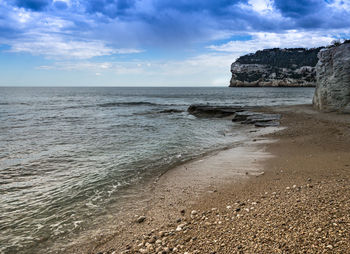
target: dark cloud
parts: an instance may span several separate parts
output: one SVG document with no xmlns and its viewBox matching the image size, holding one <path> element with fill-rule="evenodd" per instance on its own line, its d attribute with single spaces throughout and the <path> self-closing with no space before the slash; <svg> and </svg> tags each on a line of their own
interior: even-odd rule
<svg viewBox="0 0 350 254">
<path fill-rule="evenodd" d="M 275 8 L 281 13 L 283 17 L 289 18 L 290 21 L 293 22 L 294 29 L 329 29 L 350 28 L 350 14 L 349 10 L 338 8 L 329 4 L 334 2 L 333 1 L 317 0 L 275 0 L 274 3 Z"/>
<path fill-rule="evenodd" d="M 50 4 L 51 4 L 52 1 L 50 0 L 17 0 L 16 3 L 18 7 L 21 7 L 35 11 L 41 11 Z"/>
<path fill-rule="evenodd" d="M 127 10 L 132 8 L 135 4 L 135 0 L 92 0 L 90 1 L 85 1 L 85 5 L 87 12 L 91 14 L 96 13 L 100 13 L 107 16 L 111 18 L 114 18 L 119 16 L 123 16 L 126 14 Z"/>
<path fill-rule="evenodd" d="M 12 33 L 17 35 L 33 31 L 37 32 L 50 33 L 51 26 L 43 21 L 47 16 L 52 20 L 57 20 L 64 25 L 55 28 L 51 33 L 74 36 L 78 39 L 102 40 L 115 47 L 156 47 L 181 46 L 196 42 L 204 43 L 217 38 L 223 38 L 223 34 L 234 34 L 254 32 L 274 32 L 278 33 L 293 29 L 297 30 L 330 29 L 350 29 L 350 14 L 349 10 L 334 7 L 324 0 L 275 0 L 273 4 L 274 10 L 265 13 L 256 11 L 249 7 L 248 0 L 127 0 L 70 0 L 69 5 L 61 0 L 53 2 L 49 0 L 5 0 L 5 6 L 0 6 L 0 32 L 8 36 Z M 15 7 L 21 7 L 31 11 L 41 12 L 41 16 L 36 20 L 31 19 L 27 23 L 14 20 L 19 15 L 5 14 L 18 11 Z M 1 22 L 1 10 L 5 15 Z"/>
<path fill-rule="evenodd" d="M 54 6 L 56 9 L 63 10 L 64 10 L 68 8 L 67 3 L 63 1 L 56 1 L 54 2 Z"/>
<path fill-rule="evenodd" d="M 323 0 L 275 0 L 274 2 L 274 6 L 280 11 L 283 16 L 294 18 L 298 18 L 310 15 L 311 14 L 320 13 L 318 12 L 323 11 L 326 6 L 326 2 Z"/>
<path fill-rule="evenodd" d="M 191 1 L 181 0 L 176 1 L 166 0 L 155 0 L 154 5 L 159 11 L 171 9 L 186 13 L 190 12 L 191 13 L 195 12 L 199 13 L 208 14 L 220 15 L 221 14 L 230 12 L 230 8 L 236 4 L 240 2 L 248 2 L 244 0 L 225 0 L 207 1 L 195 0 Z"/>
</svg>

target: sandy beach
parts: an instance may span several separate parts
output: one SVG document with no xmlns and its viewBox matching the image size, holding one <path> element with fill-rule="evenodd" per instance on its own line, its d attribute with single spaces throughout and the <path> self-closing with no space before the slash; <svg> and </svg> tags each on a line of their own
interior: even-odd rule
<svg viewBox="0 0 350 254">
<path fill-rule="evenodd" d="M 250 139 L 244 145 L 215 153 L 180 166 L 169 171 L 158 179 L 149 189 L 155 194 L 136 211 L 125 212 L 123 219 L 116 226 L 116 232 L 91 239 L 89 244 L 80 244 L 69 247 L 67 251 L 73 253 L 253 253 L 350 253 L 350 199 L 350 115 L 331 113 L 320 113 L 314 110 L 311 105 L 259 109 L 265 112 L 277 112 L 282 114 L 281 127 L 275 132 L 271 129 L 247 129 Z"/>
</svg>

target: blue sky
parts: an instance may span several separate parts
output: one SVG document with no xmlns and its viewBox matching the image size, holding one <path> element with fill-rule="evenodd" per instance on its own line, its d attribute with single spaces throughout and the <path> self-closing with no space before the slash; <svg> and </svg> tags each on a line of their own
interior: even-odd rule
<svg viewBox="0 0 350 254">
<path fill-rule="evenodd" d="M 283 47 L 314 47 L 328 44 L 335 39 L 350 38 L 350 0 L 175 0 L 12 0 L 0 0 L 0 86 L 227 86 L 230 78 L 230 65 L 238 56 L 264 48 Z"/>
</svg>

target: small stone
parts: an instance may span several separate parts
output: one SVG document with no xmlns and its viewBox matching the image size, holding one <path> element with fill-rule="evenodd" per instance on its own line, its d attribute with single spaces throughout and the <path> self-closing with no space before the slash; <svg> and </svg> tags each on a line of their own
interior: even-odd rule
<svg viewBox="0 0 350 254">
<path fill-rule="evenodd" d="M 325 246 L 329 249 L 333 249 L 333 247 L 334 246 L 330 245 Z"/>
<path fill-rule="evenodd" d="M 194 215 L 192 216 L 197 215 L 197 211 L 196 210 L 192 210 L 191 213 L 191 215 Z"/>
<path fill-rule="evenodd" d="M 140 223 L 144 222 L 146 219 L 146 217 L 144 216 L 140 216 L 139 218 L 138 216 L 137 222 Z"/>
</svg>

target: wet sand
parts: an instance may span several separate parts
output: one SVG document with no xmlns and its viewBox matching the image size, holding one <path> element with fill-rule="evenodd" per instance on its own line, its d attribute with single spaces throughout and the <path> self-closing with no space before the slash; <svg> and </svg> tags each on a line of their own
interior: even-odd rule
<svg viewBox="0 0 350 254">
<path fill-rule="evenodd" d="M 230 149 L 199 159 L 178 167 L 165 174 L 152 186 L 153 198 L 142 205 L 139 210 L 126 213 L 118 224 L 114 233 L 107 236 L 102 234 L 88 244 L 72 247 L 67 252 L 82 253 L 166 253 L 170 252 L 181 253 L 350 253 L 350 115 L 342 115 L 334 113 L 326 114 L 315 112 L 311 106 L 284 107 L 260 109 L 267 112 L 278 112 L 282 114 L 281 126 L 286 128 L 273 133 L 265 134 L 251 132 L 251 140 L 243 146 Z M 135 222 L 141 215 L 146 217 L 142 223 Z"/>
</svg>

